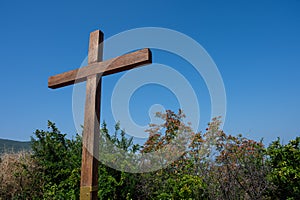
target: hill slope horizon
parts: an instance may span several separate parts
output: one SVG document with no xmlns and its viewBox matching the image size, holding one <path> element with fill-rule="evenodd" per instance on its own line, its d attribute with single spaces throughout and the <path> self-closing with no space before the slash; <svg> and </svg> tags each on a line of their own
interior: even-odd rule
<svg viewBox="0 0 300 200">
<path fill-rule="evenodd" d="M 15 153 L 23 150 L 28 151 L 31 149 L 30 142 L 31 141 L 18 141 L 6 139 L 1 139 L 0 137 L 0 154 L 5 153 Z"/>
</svg>

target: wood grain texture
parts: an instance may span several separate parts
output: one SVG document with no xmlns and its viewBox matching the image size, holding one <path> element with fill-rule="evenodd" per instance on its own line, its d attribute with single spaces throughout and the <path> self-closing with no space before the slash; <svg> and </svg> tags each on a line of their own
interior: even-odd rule
<svg viewBox="0 0 300 200">
<path fill-rule="evenodd" d="M 102 61 L 103 53 L 103 34 L 100 30 L 96 30 L 96 31 L 90 33 L 89 49 L 88 54 L 88 64 L 91 64 L 97 62 Z"/>
<path fill-rule="evenodd" d="M 89 53 L 89 61 L 91 61 L 88 66 L 66 72 L 64 73 L 49 77 L 48 82 L 48 87 L 53 89 L 62 87 L 66 86 L 80 82 L 85 81 L 88 76 L 95 74 L 100 74 L 103 76 L 131 69 L 137 67 L 152 63 L 152 57 L 150 49 L 145 49 L 139 50 L 134 52 L 105 61 L 101 62 L 94 61 L 94 57 L 98 54 L 94 53 Z"/>
<path fill-rule="evenodd" d="M 82 151 L 81 181 L 80 198 L 82 200 L 94 200 L 98 199 L 97 197 L 98 185 L 98 171 L 100 128 L 100 117 L 101 83 L 101 78 L 99 74 L 88 75 L 86 82 L 86 97 L 85 104 L 84 123 L 84 127 L 82 141 L 83 146 Z M 102 47 L 97 44 L 103 43 L 103 33 L 99 31 L 95 31 L 90 34 L 90 37 L 88 59 L 89 64 L 101 61 L 102 57 Z"/>
<path fill-rule="evenodd" d="M 98 30 L 90 34 L 88 57 L 88 65 L 84 67 L 53 76 L 48 78 L 48 87 L 53 89 L 62 87 L 84 81 L 86 81 L 86 97 L 84 119 L 84 127 L 82 139 L 83 146 L 82 151 L 81 183 L 80 190 L 80 200 L 97 200 L 98 182 L 98 168 L 100 133 L 100 120 L 101 88 L 102 76 L 108 75 L 152 63 L 152 57 L 150 49 L 144 49 L 140 50 L 102 62 L 103 50 L 103 33 Z"/>
</svg>

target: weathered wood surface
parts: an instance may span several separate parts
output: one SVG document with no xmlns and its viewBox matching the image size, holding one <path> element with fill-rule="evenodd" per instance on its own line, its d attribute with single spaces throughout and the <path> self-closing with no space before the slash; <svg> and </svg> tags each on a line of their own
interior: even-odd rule
<svg viewBox="0 0 300 200">
<path fill-rule="evenodd" d="M 84 125 L 83 136 L 82 141 L 83 145 L 82 150 L 81 182 L 80 191 L 80 200 L 94 200 L 98 199 L 97 197 L 98 185 L 98 170 L 99 148 L 100 126 L 100 117 L 101 83 L 101 78 L 99 74 L 88 75 L 86 82 L 86 98 L 85 102 Z M 103 33 L 100 31 L 95 31 L 90 34 L 89 48 L 88 55 L 88 64 L 96 63 L 102 60 L 103 52 L 102 44 L 103 40 Z"/>
<path fill-rule="evenodd" d="M 84 67 L 53 76 L 49 77 L 48 82 L 48 87 L 53 89 L 77 83 L 78 82 L 86 81 L 86 96 L 84 120 L 84 130 L 82 140 L 83 145 L 82 154 L 81 180 L 80 195 L 81 200 L 97 200 L 98 182 L 98 170 L 100 126 L 101 83 L 102 82 L 101 77 L 107 75 L 127 70 L 147 64 L 153 63 L 150 49 L 144 49 L 140 50 L 102 62 L 103 50 L 103 33 L 98 30 L 91 33 L 90 36 L 88 58 L 88 65 Z"/>
<path fill-rule="evenodd" d="M 88 76 L 95 74 L 101 74 L 103 76 L 127 70 L 144 65 L 152 63 L 152 58 L 150 49 L 145 49 L 139 50 L 134 52 L 117 57 L 106 61 L 100 62 L 94 62 L 89 64 L 81 68 L 69 71 L 64 73 L 49 77 L 48 82 L 48 87 L 53 89 L 62 87 L 76 83 L 80 82 L 85 81 Z"/>
</svg>

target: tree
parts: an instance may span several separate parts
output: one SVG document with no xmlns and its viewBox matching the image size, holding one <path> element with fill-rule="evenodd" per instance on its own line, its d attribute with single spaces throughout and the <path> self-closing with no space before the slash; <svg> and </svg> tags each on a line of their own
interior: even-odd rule
<svg viewBox="0 0 300 200">
<path fill-rule="evenodd" d="M 270 172 L 270 177 L 273 183 L 277 186 L 276 190 L 272 193 L 273 198 L 280 199 L 300 199 L 300 137 L 296 137 L 296 139 L 289 141 L 289 143 L 285 145 L 280 144 L 280 138 L 270 144 L 270 145 L 267 149 L 268 154 L 270 157 L 270 162 L 272 169 L 271 174 Z"/>
<path fill-rule="evenodd" d="M 185 116 L 181 110 L 176 113 L 167 109 L 166 113 L 157 113 L 156 116 L 164 120 L 164 124 L 151 124 L 149 129 L 147 131 L 149 134 L 149 138 L 145 143 L 141 151 L 143 153 L 158 152 L 163 149 L 168 153 L 162 154 L 159 161 L 161 165 L 161 169 L 153 172 L 141 174 L 141 183 L 139 189 L 142 190 L 140 198 L 143 199 L 205 199 L 206 197 L 204 192 L 205 188 L 202 177 L 194 173 L 193 169 L 194 165 L 188 153 L 189 146 L 188 145 L 194 137 L 191 127 L 183 122 Z M 178 158 L 171 163 L 167 163 L 174 158 Z M 175 152 L 172 148 L 176 150 Z"/>
<path fill-rule="evenodd" d="M 271 184 L 267 179 L 267 175 L 270 170 L 270 168 L 267 163 L 267 159 L 262 141 L 258 142 L 244 137 L 240 134 L 237 136 L 228 135 L 219 128 L 221 123 L 220 118 L 214 118 L 208 125 L 206 132 L 203 136 L 202 143 L 200 166 L 197 168 L 203 176 L 204 181 L 207 185 L 207 191 L 211 199 L 267 199 L 267 191 L 271 188 Z"/>
<path fill-rule="evenodd" d="M 103 163 L 99 162 L 99 177 L 98 181 L 99 187 L 98 195 L 99 199 L 122 199 L 126 198 L 131 199 L 136 199 L 136 189 L 138 182 L 138 174 L 133 174 L 127 173 L 123 171 L 119 171 L 106 165 L 108 163 Z M 119 159 L 123 159 L 123 164 L 124 168 L 131 167 L 124 157 L 124 153 L 133 153 L 131 155 L 135 153 L 139 150 L 140 146 L 137 144 L 133 144 L 133 137 L 128 137 L 125 131 L 120 129 L 120 125 L 118 122 L 115 126 L 114 134 L 109 134 L 107 127 L 107 125 L 104 121 L 101 128 L 100 147 L 100 153 L 106 156 L 111 156 L 109 160 L 111 165 L 113 166 L 113 162 Z M 120 153 L 119 149 L 123 150 Z"/>
<path fill-rule="evenodd" d="M 62 134 L 55 125 L 53 122 L 48 121 L 48 131 L 36 130 L 35 137 L 32 137 L 32 157 L 37 163 L 38 167 L 36 171 L 40 180 L 45 184 L 39 186 L 43 194 L 38 198 L 51 199 L 79 199 L 80 178 L 82 147 L 82 143 L 81 136 L 76 135 L 75 139 L 67 139 L 66 134 Z M 126 197 L 131 198 L 135 195 L 134 193 L 137 181 L 136 176 L 109 167 L 99 161 L 99 190 L 98 197 L 101 199 L 118 199 Z M 101 134 L 100 147 L 105 147 L 102 145 L 110 145 L 108 149 L 107 149 L 111 155 L 113 149 L 117 147 L 125 151 L 134 153 L 139 150 L 139 145 L 134 145 L 132 141 L 133 137 L 127 137 L 125 131 L 121 130 L 118 122 L 115 126 L 115 133 L 112 135 L 109 134 L 105 121 L 101 129 Z M 105 139 L 110 141 L 110 143 L 104 143 Z"/>
<path fill-rule="evenodd" d="M 32 149 L 33 157 L 39 165 L 39 170 L 35 172 L 40 174 L 40 178 L 44 180 L 44 185 L 41 186 L 43 191 L 43 198 L 48 199 L 78 199 L 79 195 L 80 180 L 81 158 L 81 137 L 78 135 L 76 135 L 75 139 L 67 139 L 65 134 L 61 134 L 57 127 L 52 122 L 48 121 L 48 131 L 36 130 L 35 137 L 31 138 L 32 145 Z"/>
<path fill-rule="evenodd" d="M 168 110 L 164 113 L 157 113 L 157 117 L 164 119 L 164 124 L 151 124 L 148 130 L 149 136 L 143 147 L 133 143 L 133 137 L 128 137 L 125 131 L 120 129 L 120 124 L 116 123 L 114 133 L 110 134 L 105 122 L 101 125 L 100 146 L 101 155 L 107 156 L 107 162 L 99 163 L 99 199 L 231 199 L 300 199 L 300 136 L 285 145 L 280 144 L 280 140 L 275 141 L 265 148 L 262 141 L 258 142 L 244 137 L 240 135 L 234 136 L 226 134 L 220 127 L 221 123 L 220 118 L 215 118 L 209 123 L 205 132 L 193 132 L 189 124 L 184 123 L 184 115 L 180 109 L 177 114 Z M 49 121 L 47 131 L 37 130 L 32 138 L 32 154 L 6 155 L 0 158 L 0 199 L 79 199 L 82 140 L 79 135 L 71 139 L 66 139 L 66 134 L 62 134 L 53 123 Z M 152 160 L 159 168 L 153 172 L 137 174 L 128 173 L 123 171 L 136 165 L 147 167 Z M 150 154 L 148 162 L 144 162 L 138 154 L 139 150 L 143 154 Z M 121 165 L 123 170 L 117 170 L 113 167 L 116 162 Z M 151 158 L 151 152 L 159 152 Z M 128 162 L 128 158 L 136 162 L 137 163 Z"/>
</svg>

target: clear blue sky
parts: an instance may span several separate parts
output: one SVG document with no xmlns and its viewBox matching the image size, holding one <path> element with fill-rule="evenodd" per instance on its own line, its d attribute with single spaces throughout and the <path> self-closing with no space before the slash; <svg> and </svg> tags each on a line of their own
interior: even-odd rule
<svg viewBox="0 0 300 200">
<path fill-rule="evenodd" d="M 172 29 L 186 34 L 202 45 L 214 60 L 223 78 L 227 96 L 227 115 L 224 130 L 228 133 L 234 134 L 241 133 L 253 139 L 264 137 L 267 143 L 279 136 L 286 141 L 300 134 L 300 105 L 300 1 L 296 0 L 281 1 L 277 0 L 263 1 L 259 0 L 245 1 L 240 0 L 214 1 L 177 1 L 171 0 L 133 1 L 29 1 L 0 1 L 0 55 L 1 79 L 0 90 L 2 94 L 0 100 L 1 115 L 0 138 L 19 140 L 28 140 L 36 128 L 45 130 L 48 119 L 56 123 L 61 131 L 75 135 L 72 111 L 72 87 L 55 90 L 47 89 L 47 80 L 49 76 L 79 67 L 87 54 L 89 33 L 96 29 L 101 29 L 107 38 L 125 30 L 142 27 L 162 27 Z M 136 92 L 133 98 L 132 116 L 137 120 L 147 118 L 149 105 L 171 98 L 172 94 L 160 92 L 161 88 L 149 88 L 145 87 Z M 110 121 L 109 101 L 113 82 L 121 76 L 115 75 L 103 79 L 102 119 Z M 205 94 L 199 99 L 203 118 L 201 123 L 205 125 L 209 119 L 206 115 L 210 106 L 204 82 L 197 90 Z M 157 52 L 153 55 L 155 62 L 168 63 L 175 66 L 185 64 L 167 54 Z M 147 98 L 147 105 L 138 103 Z M 176 100 L 170 99 L 169 103 L 176 105 Z M 165 93 L 165 98 L 158 94 Z M 147 91 L 148 96 L 142 95 Z"/>
</svg>

